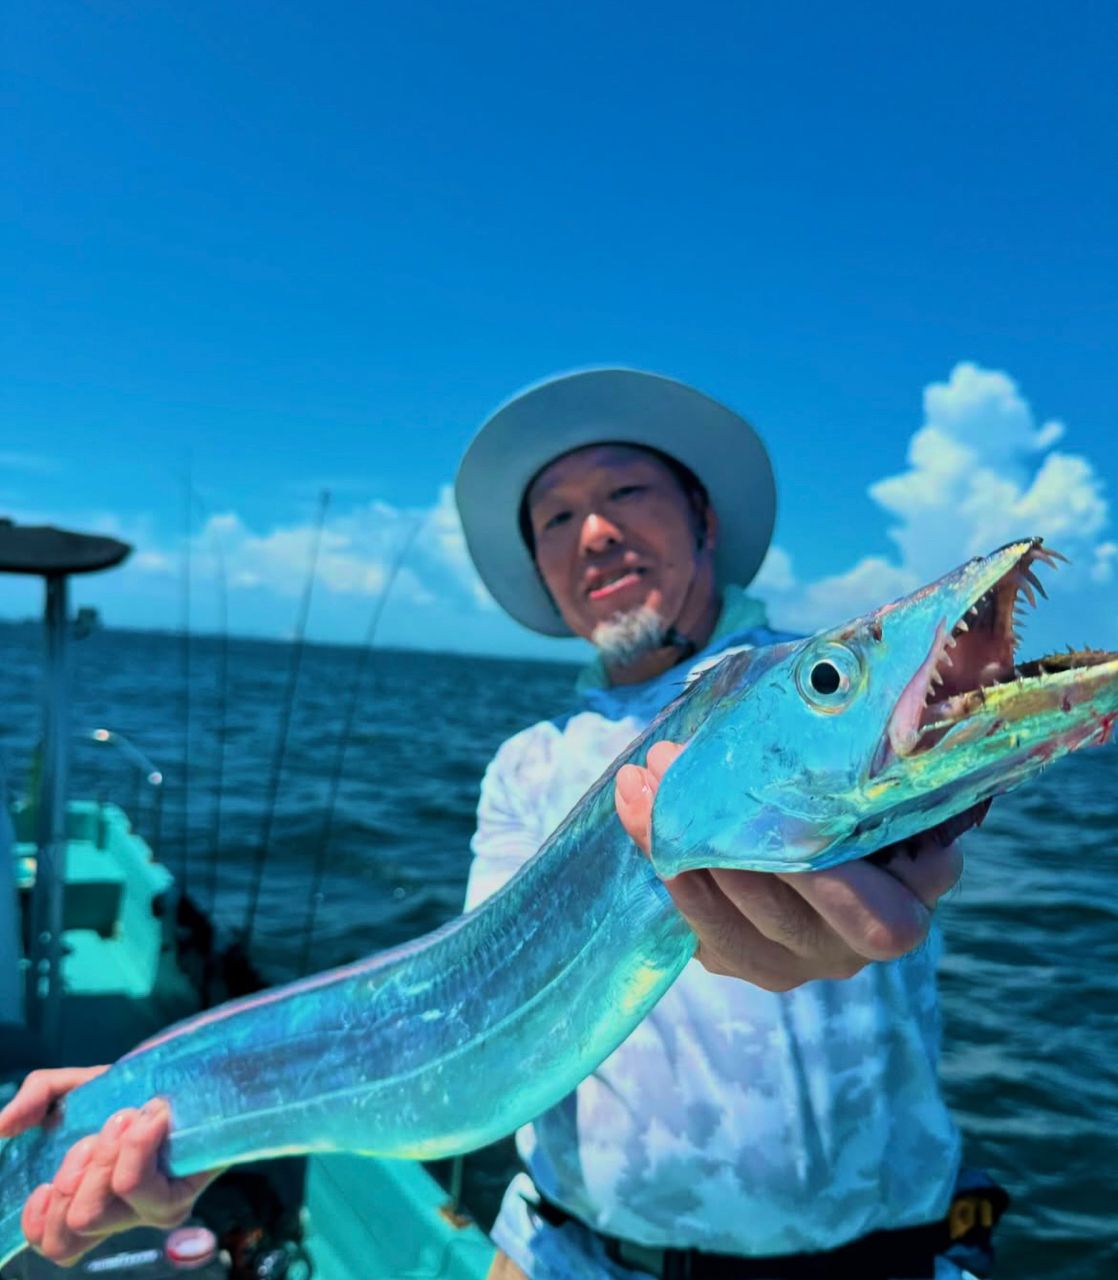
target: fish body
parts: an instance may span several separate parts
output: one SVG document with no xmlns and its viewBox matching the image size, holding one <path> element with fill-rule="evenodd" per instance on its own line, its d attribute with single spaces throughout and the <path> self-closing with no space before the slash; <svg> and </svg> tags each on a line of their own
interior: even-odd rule
<svg viewBox="0 0 1118 1280">
<path fill-rule="evenodd" d="M 53 1175 L 66 1149 L 117 1110 L 159 1095 L 168 1099 L 173 1117 L 166 1166 L 178 1175 L 261 1157 L 304 1152 L 350 1151 L 423 1160 L 472 1150 L 503 1136 L 565 1096 L 632 1032 L 694 954 L 695 938 L 661 880 L 702 865 L 788 872 L 833 866 L 982 810 L 992 796 L 1017 785 L 1063 753 L 1108 738 L 1118 714 L 1118 654 L 1087 652 L 1015 667 L 1013 611 L 1035 589 L 1034 563 L 1053 556 L 1036 540 L 1009 545 L 874 613 L 801 642 L 729 655 L 689 686 L 609 769 L 520 873 L 480 908 L 424 938 L 365 961 L 209 1010 L 153 1038 L 66 1098 L 62 1122 L 0 1146 L 0 1266 L 23 1247 L 18 1215 L 28 1194 Z M 653 810 L 652 863 L 637 854 L 613 811 L 613 778 L 622 763 L 643 761 L 649 744 L 662 739 L 688 742 L 664 778 Z"/>
</svg>

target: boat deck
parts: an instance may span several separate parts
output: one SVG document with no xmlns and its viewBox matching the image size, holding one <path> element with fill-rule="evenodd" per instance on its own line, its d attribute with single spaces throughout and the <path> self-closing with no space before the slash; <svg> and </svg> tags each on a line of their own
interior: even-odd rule
<svg viewBox="0 0 1118 1280">
<path fill-rule="evenodd" d="M 64 883 L 61 1042 L 53 1057 L 71 1066 L 108 1062 L 162 1028 L 199 1010 L 198 992 L 178 962 L 174 932 L 174 881 L 115 805 L 72 800 L 67 809 Z M 319 1280 L 484 1280 L 494 1252 L 491 1242 L 469 1217 L 453 1211 L 447 1194 L 421 1164 L 350 1155 L 330 1155 L 282 1163 L 298 1166 L 294 1182 L 304 1246 Z M 0 1101 L 27 1070 L 50 1059 L 23 1023 L 0 1022 Z M 18 894 L 26 903 L 37 875 L 32 812 L 18 805 L 14 811 L 13 871 Z M 69 1272 L 37 1261 L 34 1276 L 88 1274 L 87 1261 Z M 107 1264 L 98 1273 L 113 1276 L 111 1260 L 120 1243 L 109 1240 L 94 1255 Z M 4 1278 L 23 1274 L 20 1262 Z M 222 1179 L 206 1195 L 221 1194 Z"/>
</svg>

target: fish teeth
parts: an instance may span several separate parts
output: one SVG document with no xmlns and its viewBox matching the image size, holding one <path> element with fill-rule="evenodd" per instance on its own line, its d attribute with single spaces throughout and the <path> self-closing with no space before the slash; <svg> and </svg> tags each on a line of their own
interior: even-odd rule
<svg viewBox="0 0 1118 1280">
<path fill-rule="evenodd" d="M 1023 576 L 1036 590 L 1044 599 L 1048 599 L 1047 592 L 1038 576 L 1037 576 L 1028 565 L 1022 567 L 1021 572 Z"/>
<path fill-rule="evenodd" d="M 1032 553 L 1034 558 L 1038 558 L 1044 561 L 1048 566 L 1054 570 L 1058 568 L 1057 562 L 1070 563 L 1069 559 L 1057 551 L 1047 547 L 1039 546 Z"/>
</svg>

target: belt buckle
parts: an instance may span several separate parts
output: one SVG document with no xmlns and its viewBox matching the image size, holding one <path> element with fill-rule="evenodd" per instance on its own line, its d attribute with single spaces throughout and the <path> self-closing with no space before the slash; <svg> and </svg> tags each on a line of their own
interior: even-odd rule
<svg viewBox="0 0 1118 1280">
<path fill-rule="evenodd" d="M 619 1239 L 616 1243 L 615 1249 L 611 1251 L 619 1263 L 631 1269 L 645 1272 L 661 1280 L 669 1280 L 665 1269 L 665 1262 L 669 1251 L 663 1248 L 652 1246 L 645 1246 L 633 1241 Z M 670 1280 L 686 1280 L 687 1272 L 678 1277 L 673 1275 Z"/>
</svg>

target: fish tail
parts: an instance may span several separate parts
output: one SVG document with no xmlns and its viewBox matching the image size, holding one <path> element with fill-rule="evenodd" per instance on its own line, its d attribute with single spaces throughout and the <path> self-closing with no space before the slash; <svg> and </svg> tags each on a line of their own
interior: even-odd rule
<svg viewBox="0 0 1118 1280">
<path fill-rule="evenodd" d="M 21 1225 L 22 1210 L 27 1198 L 39 1185 L 52 1179 L 68 1147 L 73 1140 L 73 1134 L 63 1137 L 59 1132 L 34 1129 L 18 1137 L 0 1141 L 0 1270 L 28 1246 Z"/>
<path fill-rule="evenodd" d="M 23 1200 L 17 1200 L 19 1192 L 15 1188 L 22 1189 L 26 1178 L 18 1176 L 15 1141 L 0 1139 L 0 1271 L 27 1246 L 21 1225 Z"/>
<path fill-rule="evenodd" d="M 15 1210 L 10 1213 L 5 1209 L 0 1220 L 0 1270 L 4 1267 L 26 1247 L 26 1241 L 20 1225 L 20 1210 Z"/>
</svg>

